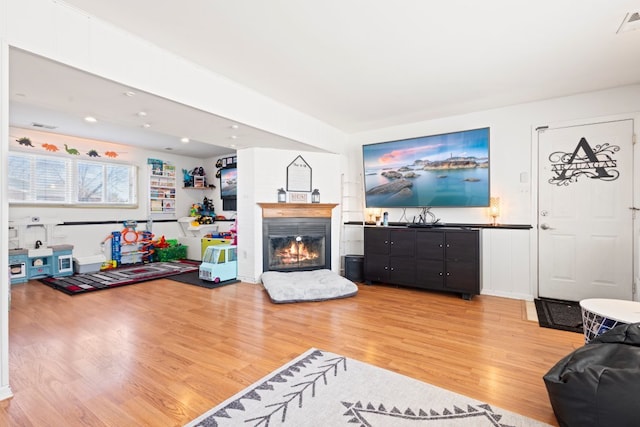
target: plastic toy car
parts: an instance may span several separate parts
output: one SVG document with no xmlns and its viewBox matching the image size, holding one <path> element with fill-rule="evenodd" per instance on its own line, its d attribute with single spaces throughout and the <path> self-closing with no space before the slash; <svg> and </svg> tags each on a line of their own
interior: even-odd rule
<svg viewBox="0 0 640 427">
<path fill-rule="evenodd" d="M 223 245 L 214 245 L 207 247 L 203 256 L 201 264 L 199 268 L 199 278 L 203 280 L 210 281 L 217 283 L 235 279 L 237 275 L 237 247 L 234 245 L 221 244 Z"/>
</svg>

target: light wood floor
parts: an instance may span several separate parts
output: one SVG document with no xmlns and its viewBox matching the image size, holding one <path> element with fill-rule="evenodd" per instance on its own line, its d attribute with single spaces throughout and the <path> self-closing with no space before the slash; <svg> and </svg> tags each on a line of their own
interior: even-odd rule
<svg viewBox="0 0 640 427">
<path fill-rule="evenodd" d="M 211 290 L 164 279 L 71 297 L 35 281 L 13 286 L 10 319 L 10 383 L 15 397 L 0 403 L 0 426 L 181 426 L 311 347 L 334 352 L 397 372 L 557 426 L 541 377 L 561 358 L 584 343 L 580 334 L 542 328 L 525 318 L 523 301 L 484 296 L 466 302 L 458 296 L 394 287 L 361 285 L 357 297 L 320 303 L 272 304 L 260 285 L 240 283 Z"/>
</svg>

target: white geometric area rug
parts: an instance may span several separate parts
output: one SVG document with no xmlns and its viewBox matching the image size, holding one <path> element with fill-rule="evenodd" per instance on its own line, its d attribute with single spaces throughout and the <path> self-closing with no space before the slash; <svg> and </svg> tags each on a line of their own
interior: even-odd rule
<svg viewBox="0 0 640 427">
<path fill-rule="evenodd" d="M 548 425 L 526 417 L 513 413 L 393 372 L 335 354 L 316 349 L 311 349 L 191 422 L 186 426 L 211 427 L 235 426 L 264 427 L 288 426 L 295 427 L 311 426 L 316 427 L 356 426 L 379 427 L 440 427 L 489 426 L 496 427 L 519 426 L 536 427 Z"/>
</svg>

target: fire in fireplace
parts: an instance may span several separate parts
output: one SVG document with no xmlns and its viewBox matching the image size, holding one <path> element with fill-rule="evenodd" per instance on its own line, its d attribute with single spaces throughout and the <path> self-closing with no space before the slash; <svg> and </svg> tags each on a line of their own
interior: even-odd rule
<svg viewBox="0 0 640 427">
<path fill-rule="evenodd" d="M 272 251 L 269 257 L 270 261 L 269 270 L 277 270 L 295 268 L 302 269 L 319 265 L 324 266 L 324 237 L 300 236 L 274 237 L 270 238 L 270 251 Z"/>
<path fill-rule="evenodd" d="M 285 271 L 308 270 L 330 268 L 330 220 L 325 218 L 264 218 L 263 223 L 263 266 L 265 271 Z"/>
</svg>

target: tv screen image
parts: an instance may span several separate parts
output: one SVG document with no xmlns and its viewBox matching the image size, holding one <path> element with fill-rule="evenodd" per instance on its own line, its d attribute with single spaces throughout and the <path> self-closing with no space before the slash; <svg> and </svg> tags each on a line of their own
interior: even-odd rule
<svg viewBox="0 0 640 427">
<path fill-rule="evenodd" d="M 489 152 L 490 128 L 483 128 L 363 145 L 364 182 L 366 207 L 489 207 L 490 192 L 489 173 Z"/>
<path fill-rule="evenodd" d="M 220 197 L 223 199 L 235 199 L 237 195 L 237 168 L 229 168 L 227 169 L 220 169 Z"/>
</svg>

